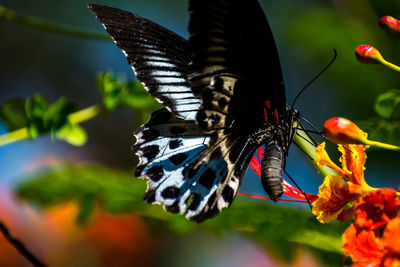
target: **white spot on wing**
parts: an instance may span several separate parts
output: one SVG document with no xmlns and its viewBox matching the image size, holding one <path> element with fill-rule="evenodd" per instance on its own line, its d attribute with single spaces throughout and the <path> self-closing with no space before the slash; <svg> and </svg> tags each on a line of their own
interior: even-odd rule
<svg viewBox="0 0 400 267">
<path fill-rule="evenodd" d="M 174 83 L 185 83 L 186 81 L 186 79 L 182 78 L 169 77 L 165 77 L 159 78 L 160 77 L 155 77 L 155 80 L 157 80 L 157 82 L 162 83 L 168 83 L 166 84 L 171 83 L 169 84 Z"/>
</svg>

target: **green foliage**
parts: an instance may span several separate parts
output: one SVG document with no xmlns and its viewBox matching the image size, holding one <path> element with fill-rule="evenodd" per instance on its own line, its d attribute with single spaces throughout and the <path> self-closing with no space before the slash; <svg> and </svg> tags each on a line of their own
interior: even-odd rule
<svg viewBox="0 0 400 267">
<path fill-rule="evenodd" d="M 378 65 L 365 65 L 358 62 L 353 54 L 359 44 L 370 44 L 379 49 L 387 59 L 396 57 L 398 48 L 392 40 L 383 30 L 378 27 L 378 18 L 372 14 L 368 3 L 362 3 L 358 1 L 347 1 L 346 10 L 358 10 L 357 15 L 353 12 L 333 13 L 332 8 L 321 5 L 312 5 L 307 12 L 297 12 L 296 6 L 292 6 L 293 18 L 286 32 L 287 37 L 296 52 L 301 51 L 291 58 L 296 59 L 303 57 L 307 64 L 314 63 L 319 70 L 328 62 L 331 55 L 331 49 L 335 47 L 338 53 L 337 59 L 324 77 L 330 79 L 330 84 L 339 86 L 335 94 L 341 94 L 340 104 L 337 112 L 350 112 L 364 116 L 369 116 L 373 114 L 371 107 L 376 96 L 389 88 L 393 88 L 398 81 L 398 74 Z M 389 53 L 396 50 L 396 53 Z"/>
<path fill-rule="evenodd" d="M 55 138 L 66 141 L 67 142 L 72 145 L 79 146 L 81 146 L 85 144 L 87 140 L 87 136 L 86 132 L 82 127 L 77 124 L 70 123 L 68 120 L 62 127 L 55 132 Z"/>
<path fill-rule="evenodd" d="M 400 145 L 400 120 L 388 120 L 381 118 L 377 117 L 373 117 L 366 121 L 357 121 L 357 125 L 362 129 L 368 133 L 368 138 L 371 140 L 378 141 L 390 144 L 396 145 Z"/>
<path fill-rule="evenodd" d="M 83 145 L 86 141 L 87 137 L 85 132 L 79 125 L 71 123 L 67 117 L 75 110 L 75 105 L 62 97 L 53 103 L 51 103 L 41 95 L 35 95 L 35 96 L 26 100 L 21 98 L 14 98 L 6 100 L 0 107 L 0 118 L 7 126 L 10 131 L 25 127 L 27 127 L 29 137 L 33 139 L 45 133 L 50 133 L 53 138 L 64 140 L 69 143 L 75 145 Z"/>
<path fill-rule="evenodd" d="M 12 131 L 23 127 L 27 125 L 28 123 L 28 119 L 25 110 L 25 99 L 21 98 L 13 98 L 5 101 L 0 107 L 0 120 L 4 122 L 9 130 Z"/>
<path fill-rule="evenodd" d="M 396 145 L 400 145 L 400 90 L 391 90 L 378 96 L 375 103 L 375 110 L 379 117 L 373 117 L 366 120 L 358 121 L 357 123 L 359 127 L 368 133 L 368 138 L 372 140 Z"/>
<path fill-rule="evenodd" d="M 107 169 L 99 166 L 89 165 L 82 167 L 78 167 L 70 165 L 65 166 L 43 171 L 32 175 L 29 179 L 19 185 L 17 191 L 20 198 L 28 200 L 40 206 L 45 207 L 69 201 L 77 201 L 82 211 L 86 216 L 78 215 L 82 217 L 87 218 L 92 205 L 87 203 L 95 200 L 97 204 L 110 213 L 125 212 L 132 210 L 141 199 L 138 196 L 144 191 L 145 187 L 144 182 L 133 180 L 131 174 L 119 171 Z"/>
<path fill-rule="evenodd" d="M 123 81 L 117 78 L 110 72 L 104 72 L 98 74 L 96 78 L 97 86 L 99 90 L 103 97 L 103 102 L 105 106 L 108 110 L 112 110 L 119 107 L 127 107 L 133 109 L 139 109 L 143 111 L 153 111 L 162 107 L 144 88 L 141 83 L 137 80 L 129 81 Z"/>
<path fill-rule="evenodd" d="M 68 201 L 73 201 L 79 204 L 80 212 L 76 219 L 79 224 L 85 223 L 90 216 L 95 204 L 106 211 L 112 213 L 134 212 L 153 220 L 159 220 L 158 225 L 165 224 L 173 231 L 177 233 L 184 233 L 201 228 L 217 233 L 222 233 L 230 231 L 239 231 L 269 247 L 280 255 L 288 259 L 294 254 L 293 249 L 300 244 L 305 245 L 316 251 L 321 255 L 334 257 L 339 261 L 341 254 L 340 246 L 341 242 L 340 235 L 349 224 L 340 223 L 320 224 L 308 210 L 301 210 L 269 203 L 265 201 L 250 200 L 239 196 L 230 208 L 224 210 L 217 217 L 200 224 L 190 222 L 180 215 L 173 215 L 164 211 L 157 205 L 149 205 L 142 202 L 142 197 L 145 190 L 145 181 L 132 178 L 131 174 L 93 165 L 76 167 L 67 165 L 67 166 L 42 171 L 32 175 L 16 187 L 19 198 L 42 207 L 46 207 Z"/>
<path fill-rule="evenodd" d="M 391 90 L 378 96 L 376 100 L 375 107 L 377 114 L 383 118 L 388 119 L 400 119 L 400 90 Z"/>
</svg>

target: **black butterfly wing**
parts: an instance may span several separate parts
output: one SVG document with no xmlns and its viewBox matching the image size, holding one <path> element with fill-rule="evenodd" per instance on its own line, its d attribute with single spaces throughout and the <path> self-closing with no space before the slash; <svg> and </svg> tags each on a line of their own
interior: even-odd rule
<svg viewBox="0 0 400 267">
<path fill-rule="evenodd" d="M 189 80 L 194 93 L 201 98 L 201 107 L 196 117 L 198 125 L 212 133 L 207 148 L 190 167 L 195 171 L 198 166 L 222 159 L 226 164 L 228 171 L 215 190 L 215 197 L 209 198 L 201 214 L 204 218 L 215 216 L 222 208 L 230 205 L 236 194 L 254 151 L 267 140 L 272 138 L 273 129 L 286 109 L 285 93 L 278 54 L 270 28 L 261 7 L 256 0 L 243 1 L 235 0 L 191 0 L 189 8 L 191 13 L 189 29 L 190 35 L 189 48 L 192 59 Z M 217 180 L 218 175 L 210 175 L 210 180 Z M 224 192 L 229 192 L 229 198 L 224 197 Z"/>
<path fill-rule="evenodd" d="M 120 48 L 124 51 L 137 76 L 147 87 L 150 93 L 164 103 L 171 112 L 165 109 L 155 112 L 149 122 L 140 128 L 136 134 L 137 141 L 134 148 L 141 160 L 135 171 L 136 176 L 148 177 L 148 189 L 144 198 L 148 203 L 163 203 L 166 210 L 176 213 L 185 213 L 186 217 L 197 222 L 215 216 L 222 208 L 231 205 L 253 153 L 262 140 L 271 136 L 257 136 L 257 131 L 264 122 L 263 108 L 265 100 L 270 101 L 275 109 L 281 108 L 284 95 L 282 80 L 275 82 L 281 78 L 279 62 L 272 36 L 262 10 L 256 1 L 245 2 L 216 0 L 216 1 L 191 1 L 190 44 L 175 34 L 143 18 L 114 8 L 90 5 L 90 7 Z M 262 42 L 251 49 L 259 48 L 262 50 L 258 56 L 256 52 L 247 52 L 253 41 Z M 267 72 L 260 78 L 255 73 L 261 73 L 258 59 L 268 58 L 261 69 Z M 256 33 L 265 37 L 248 35 L 248 26 L 257 27 Z M 278 66 L 270 76 L 268 69 Z M 280 85 L 273 87 L 267 84 L 271 81 Z M 197 124 L 193 121 L 197 117 Z M 266 33 L 263 27 L 267 27 Z"/>
<path fill-rule="evenodd" d="M 144 199 L 147 203 L 163 203 L 166 210 L 175 213 L 185 213 L 186 217 L 195 221 L 201 221 L 218 213 L 220 209 L 214 206 L 213 211 L 207 203 L 213 203 L 222 196 L 221 202 L 231 203 L 234 196 L 229 187 L 217 194 L 216 190 L 228 173 L 226 163 L 223 159 L 201 164 L 194 169 L 190 167 L 195 161 L 204 156 L 203 152 L 207 149 L 210 132 L 198 126 L 195 122 L 195 116 L 200 106 L 200 100 L 194 96 L 187 82 L 174 83 L 165 81 L 175 72 L 178 79 L 186 79 L 189 68 L 187 42 L 175 34 L 141 17 L 110 7 L 90 5 L 91 10 L 96 14 L 116 43 L 125 53 L 137 76 L 145 85 L 151 94 L 163 102 L 170 110 L 164 109 L 154 112 L 148 123 L 142 126 L 135 134 L 137 140 L 133 150 L 138 154 L 140 162 L 135 170 L 135 175 L 139 177 L 146 177 L 148 181 L 148 186 Z"/>
<path fill-rule="evenodd" d="M 243 81 L 242 86 L 235 88 L 233 100 L 237 100 L 239 106 L 246 111 L 248 119 L 255 116 L 259 118 L 263 116 L 263 108 L 268 100 L 271 105 L 270 110 L 277 110 L 277 114 L 282 114 L 286 109 L 286 100 L 281 68 L 277 50 L 271 30 L 261 7 L 256 0 L 191 0 L 189 8 L 191 13 L 189 28 L 190 35 L 189 46 L 192 60 L 190 81 L 193 89 L 200 94 L 204 94 L 204 89 L 212 83 L 212 78 L 222 74 L 230 74 Z M 244 115 L 237 112 L 233 116 Z M 224 89 L 230 89 L 228 84 Z M 236 111 L 235 107 L 230 110 Z"/>
<path fill-rule="evenodd" d="M 194 96 L 187 79 L 188 73 L 188 65 L 190 61 L 190 56 L 187 49 L 187 41 L 176 34 L 148 20 L 128 12 L 115 8 L 97 5 L 89 5 L 89 8 L 96 14 L 98 19 L 103 25 L 119 48 L 123 51 L 127 58 L 128 62 L 132 67 L 136 76 L 150 93 L 176 115 L 182 118 L 193 119 L 200 105 L 200 100 Z"/>
</svg>

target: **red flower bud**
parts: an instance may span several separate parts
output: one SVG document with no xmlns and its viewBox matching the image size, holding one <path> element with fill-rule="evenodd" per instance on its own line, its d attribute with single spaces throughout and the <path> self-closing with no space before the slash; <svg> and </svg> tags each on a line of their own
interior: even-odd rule
<svg viewBox="0 0 400 267">
<path fill-rule="evenodd" d="M 379 22 L 380 26 L 384 29 L 391 35 L 396 37 L 400 37 L 400 20 L 398 20 L 391 16 L 385 16 L 381 18 Z"/>
<path fill-rule="evenodd" d="M 367 64 L 378 64 L 382 63 L 382 57 L 378 50 L 371 46 L 367 45 L 361 45 L 356 48 L 355 53 L 357 59 L 360 63 Z"/>
<path fill-rule="evenodd" d="M 360 129 L 356 124 L 349 120 L 344 118 L 339 117 L 335 117 L 326 121 L 324 125 L 324 133 L 327 138 L 331 141 L 337 144 L 365 144 L 367 134 Z"/>
</svg>

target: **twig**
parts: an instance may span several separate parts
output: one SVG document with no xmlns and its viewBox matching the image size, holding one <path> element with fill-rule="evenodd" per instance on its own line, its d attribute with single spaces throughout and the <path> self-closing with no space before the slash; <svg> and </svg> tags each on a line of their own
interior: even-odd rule
<svg viewBox="0 0 400 267">
<path fill-rule="evenodd" d="M 26 248 L 24 244 L 13 236 L 8 229 L 4 223 L 0 221 L 0 230 L 9 243 L 15 247 L 21 255 L 22 255 L 34 266 L 41 267 L 43 267 L 48 266 L 43 263 Z"/>
<path fill-rule="evenodd" d="M 40 18 L 39 17 L 29 16 L 19 14 L 14 11 L 4 7 L 0 5 L 0 17 L 8 21 L 22 25 L 32 28 L 44 31 L 69 36 L 89 39 L 93 39 L 103 41 L 111 41 L 111 39 L 108 35 L 104 34 L 97 33 L 84 31 L 78 28 L 73 27 L 66 25 L 61 24 Z"/>
<path fill-rule="evenodd" d="M 68 115 L 68 119 L 71 123 L 76 124 L 89 120 L 102 114 L 107 110 L 102 106 L 97 105 L 93 105 L 81 110 L 75 112 Z M 30 138 L 28 130 L 29 128 L 25 127 L 2 135 L 0 135 L 0 147 L 9 144 L 20 141 L 25 139 Z"/>
<path fill-rule="evenodd" d="M 325 177 L 332 174 L 337 174 L 332 169 L 326 166 L 317 166 L 314 161 L 315 157 L 315 150 L 316 146 L 312 145 L 313 141 L 309 136 L 302 128 L 298 129 L 296 134 L 294 138 L 294 142 L 308 157 L 309 158 L 320 173 L 322 177 Z M 295 125 L 296 128 L 299 125 Z"/>
</svg>

